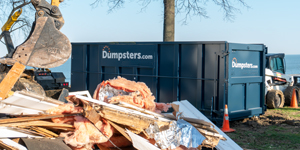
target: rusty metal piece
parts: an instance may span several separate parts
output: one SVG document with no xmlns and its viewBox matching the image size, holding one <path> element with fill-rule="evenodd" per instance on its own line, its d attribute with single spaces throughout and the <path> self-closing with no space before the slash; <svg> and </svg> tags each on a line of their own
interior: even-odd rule
<svg viewBox="0 0 300 150">
<path fill-rule="evenodd" d="M 40 17 L 36 20 L 36 24 L 32 34 L 27 41 L 18 47 L 12 57 L 13 59 L 18 61 L 27 66 L 42 68 L 51 68 L 59 66 L 66 62 L 69 58 L 71 53 L 71 44 L 68 38 L 58 30 L 55 28 L 54 19 L 50 17 Z"/>
<path fill-rule="evenodd" d="M 18 123 L 33 121 L 40 120 L 45 120 L 53 118 L 65 117 L 72 116 L 80 115 L 83 113 L 73 113 L 71 114 L 59 114 L 43 115 L 32 115 L 29 117 L 24 117 L 18 116 L 21 118 L 16 118 L 2 119 L 0 120 L 0 124 Z M 72 126 L 66 126 L 69 127 L 74 127 Z M 15 116 L 17 116 L 16 114 Z"/>
</svg>

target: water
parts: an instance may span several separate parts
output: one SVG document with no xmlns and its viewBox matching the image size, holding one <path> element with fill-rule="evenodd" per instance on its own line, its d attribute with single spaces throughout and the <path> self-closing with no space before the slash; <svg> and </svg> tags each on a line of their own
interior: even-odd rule
<svg viewBox="0 0 300 150">
<path fill-rule="evenodd" d="M 300 55 L 286 55 L 286 64 L 287 68 L 286 70 L 286 74 L 300 74 Z M 67 62 L 60 66 L 55 68 L 51 68 L 51 71 L 54 72 L 63 72 L 66 78 L 66 81 L 70 83 L 71 85 L 71 57 Z"/>
<path fill-rule="evenodd" d="M 286 60 L 286 74 L 300 74 L 300 55 L 287 55 L 285 56 Z"/>
<path fill-rule="evenodd" d="M 69 82 L 71 85 L 71 58 L 69 59 L 62 65 L 58 67 L 52 68 L 49 69 L 53 72 L 63 72 L 66 78 L 66 82 Z"/>
</svg>

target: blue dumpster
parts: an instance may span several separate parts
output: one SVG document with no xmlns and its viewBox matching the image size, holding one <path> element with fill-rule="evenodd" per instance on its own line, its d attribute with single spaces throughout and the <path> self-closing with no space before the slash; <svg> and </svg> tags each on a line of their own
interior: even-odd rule
<svg viewBox="0 0 300 150">
<path fill-rule="evenodd" d="M 264 66 L 266 47 L 262 44 L 241 44 L 231 43 L 224 41 L 213 42 L 203 41 L 195 42 L 122 42 L 100 43 L 72 43 L 71 91 L 89 90 L 92 94 L 97 85 L 104 80 L 112 79 L 118 76 L 124 77 L 130 80 L 145 82 L 151 90 L 157 101 L 167 103 L 182 100 L 187 100 L 209 118 L 218 123 L 222 123 L 223 117 L 224 105 L 228 105 L 230 120 L 240 119 L 263 114 L 265 109 L 264 90 L 265 71 Z"/>
</svg>

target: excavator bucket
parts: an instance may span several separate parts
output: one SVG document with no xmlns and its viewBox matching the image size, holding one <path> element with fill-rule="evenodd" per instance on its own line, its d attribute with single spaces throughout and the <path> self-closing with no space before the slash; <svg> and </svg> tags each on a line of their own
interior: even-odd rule
<svg viewBox="0 0 300 150">
<path fill-rule="evenodd" d="M 0 38 L 4 36 L 5 41 L 8 51 L 8 53 L 6 57 L 0 59 L 1 64 L 13 65 L 14 63 L 19 62 L 24 65 L 33 67 L 42 68 L 51 68 L 59 66 L 65 63 L 69 58 L 71 54 L 71 44 L 68 38 L 63 34 L 59 31 L 64 24 L 64 20 L 58 7 L 59 3 L 64 0 L 52 0 L 52 6 L 47 1 L 43 0 L 31 0 L 32 5 L 36 8 L 35 22 L 33 24 L 30 34 L 26 41 L 15 49 L 14 48 L 10 35 L 9 29 L 21 14 L 22 12 L 21 10 L 15 13 L 7 22 L 2 29 L 3 32 L 1 33 Z"/>
<path fill-rule="evenodd" d="M 69 58 L 71 54 L 71 44 L 68 38 L 58 30 L 55 26 L 54 19 L 50 17 L 40 17 L 36 19 L 35 25 L 31 34 L 29 38 L 22 44 L 18 46 L 16 50 L 12 56 L 12 59 L 18 61 L 26 66 L 30 66 L 40 68 L 51 68 L 59 66 L 65 63 Z"/>
</svg>

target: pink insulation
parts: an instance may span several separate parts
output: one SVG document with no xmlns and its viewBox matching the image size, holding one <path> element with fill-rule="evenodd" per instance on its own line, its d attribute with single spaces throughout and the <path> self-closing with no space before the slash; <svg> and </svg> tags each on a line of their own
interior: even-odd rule
<svg viewBox="0 0 300 150">
<path fill-rule="evenodd" d="M 100 84 L 97 87 L 97 88 L 94 93 L 93 98 L 95 99 L 99 99 L 99 95 L 101 88 L 103 88 L 107 85 L 117 90 L 122 90 L 129 93 L 128 95 L 118 95 L 108 99 L 105 97 L 104 101 L 111 103 L 118 102 L 125 102 L 141 108 L 143 108 L 151 111 L 160 113 L 163 111 L 167 111 L 170 106 L 169 104 L 158 103 L 157 105 L 155 102 L 155 98 L 152 94 L 150 90 L 145 83 L 141 82 L 139 82 L 131 81 L 121 77 L 118 77 L 118 78 L 106 81 L 104 81 Z"/>
<path fill-rule="evenodd" d="M 76 117 L 72 117 L 56 118 L 52 119 L 53 122 L 62 123 L 66 123 L 73 124 L 75 128 L 74 132 L 61 133 L 60 136 L 65 138 L 64 140 L 66 144 L 70 145 L 73 149 L 91 149 L 94 144 L 107 142 L 108 140 L 113 134 L 114 129 L 112 128 L 108 122 L 104 119 L 98 122 L 94 125 L 87 119 L 85 117 L 81 116 L 74 116 Z M 76 113 L 83 112 L 83 111 L 82 107 L 74 107 L 72 103 L 71 105 L 69 102 L 69 104 L 65 104 L 48 110 L 47 112 L 51 114 L 61 114 Z M 100 130 L 100 131 L 95 127 L 96 125 Z"/>
<path fill-rule="evenodd" d="M 156 113 L 167 112 L 168 110 L 171 106 L 170 104 L 160 103 L 156 103 L 155 113 L 156 111 Z"/>
</svg>

